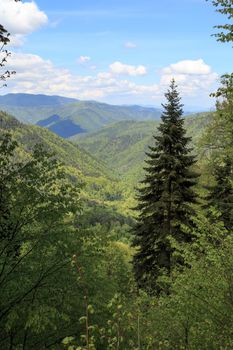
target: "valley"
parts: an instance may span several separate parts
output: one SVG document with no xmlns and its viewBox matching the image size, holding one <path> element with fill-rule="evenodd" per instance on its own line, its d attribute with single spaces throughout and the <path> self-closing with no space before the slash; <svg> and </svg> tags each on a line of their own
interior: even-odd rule
<svg viewBox="0 0 233 350">
<path fill-rule="evenodd" d="M 11 94 L 0 97 L 0 109 L 9 113 L 28 126 L 28 130 L 30 129 L 29 124 L 40 126 L 81 147 L 84 154 L 82 158 L 88 162 L 88 158 L 85 158 L 85 151 L 95 159 L 97 164 L 99 161 L 109 170 L 104 170 L 113 174 L 124 186 L 132 191 L 143 175 L 143 163 L 148 146 L 153 144 L 153 135 L 156 135 L 156 130 L 159 125 L 160 120 L 161 110 L 150 107 L 130 106 L 114 106 L 93 101 L 81 101 L 58 96 L 35 95 L 25 94 Z M 213 112 L 204 112 L 202 113 L 190 114 L 185 117 L 185 126 L 187 129 L 187 134 L 192 137 L 192 144 L 194 148 L 196 147 L 205 127 L 211 119 Z M 46 131 L 32 126 L 31 129 L 46 134 Z M 59 146 L 59 154 L 63 155 L 62 146 Z M 61 158 L 67 162 L 66 156 Z M 65 140 L 61 141 L 65 144 Z"/>
</svg>

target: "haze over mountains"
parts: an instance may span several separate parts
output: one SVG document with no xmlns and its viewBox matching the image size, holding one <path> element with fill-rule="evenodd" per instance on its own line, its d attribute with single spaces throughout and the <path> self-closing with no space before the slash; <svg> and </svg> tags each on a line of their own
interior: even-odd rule
<svg viewBox="0 0 233 350">
<path fill-rule="evenodd" d="M 65 104 L 77 102 L 78 101 L 77 99 L 58 96 L 56 95 L 51 96 L 42 94 L 37 94 L 15 93 L 10 93 L 0 97 L 0 105 L 12 106 L 19 107 L 34 107 L 39 106 L 37 107 L 46 106 L 60 106 Z"/>
<path fill-rule="evenodd" d="M 153 144 L 153 136 L 156 132 L 160 120 L 161 110 L 152 107 L 130 106 L 120 106 L 110 105 L 93 101 L 83 101 L 57 96 L 22 94 L 10 94 L 0 97 L 0 108 L 15 117 L 26 125 L 22 128 L 23 123 L 18 125 L 19 129 L 24 131 L 28 134 L 27 139 L 52 145 L 53 150 L 57 148 L 60 155 L 66 154 L 63 158 L 64 162 L 69 155 L 79 151 L 74 157 L 81 168 L 86 161 L 92 165 L 92 169 L 99 169 L 95 166 L 100 162 L 103 166 L 100 171 L 106 174 L 106 169 L 120 179 L 129 187 L 133 188 L 143 175 L 143 163 L 148 146 Z M 204 112 L 186 116 L 185 122 L 188 135 L 192 137 L 194 147 L 212 116 L 212 112 Z M 64 142 L 54 134 L 56 134 L 64 139 L 69 139 L 75 146 Z M 94 157 L 92 162 L 88 154 Z"/>
<path fill-rule="evenodd" d="M 9 94 L 4 96 L 0 96 L 0 109 L 13 115 L 19 120 L 25 123 L 37 124 L 47 128 L 52 131 L 65 138 L 73 136 L 80 133 L 86 133 L 98 130 L 107 125 L 124 120 L 159 120 L 162 110 L 150 107 L 132 106 L 123 106 L 111 105 L 94 101 L 83 101 L 57 96 L 38 95 L 26 94 Z"/>
<path fill-rule="evenodd" d="M 35 124 L 39 127 L 45 128 L 63 138 L 69 139 L 78 145 L 83 149 L 84 158 L 89 159 L 85 154 L 86 151 L 96 159 L 96 164 L 100 162 L 105 165 L 107 169 L 132 187 L 139 181 L 143 174 L 143 168 L 142 166 L 148 146 L 153 143 L 153 134 L 155 134 L 160 121 L 161 110 L 152 107 L 130 106 L 120 106 L 110 105 L 93 101 L 83 101 L 57 96 L 22 94 L 9 94 L 4 96 L 0 96 L 0 110 L 4 110 L 12 115 L 25 124 Z M 185 120 L 187 131 L 192 138 L 194 147 L 199 138 L 205 126 L 210 120 L 212 112 L 206 112 L 187 116 Z M 52 133 L 47 133 L 40 128 L 34 129 L 37 126 L 28 125 L 27 132 L 32 133 L 35 140 L 35 131 L 41 135 L 43 140 L 47 137 L 52 143 L 56 140 Z M 60 139 L 59 144 L 59 154 L 63 154 L 63 148 L 71 150 L 67 153 L 73 153 L 73 148 L 63 143 Z M 79 156 L 75 158 L 83 164 L 83 157 Z"/>
<path fill-rule="evenodd" d="M 0 109 L 14 116 L 21 122 L 35 124 L 46 128 L 64 138 L 69 138 L 80 134 L 84 135 L 101 130 L 102 128 L 118 122 L 131 120 L 134 121 L 159 121 L 161 114 L 161 108 L 146 107 L 135 105 L 130 106 L 124 105 L 111 105 L 94 101 L 82 101 L 77 99 L 58 96 L 50 96 L 41 94 L 37 95 L 31 94 L 17 93 L 15 94 L 8 94 L 0 97 Z M 191 114 L 189 112 L 184 114 Z"/>
</svg>

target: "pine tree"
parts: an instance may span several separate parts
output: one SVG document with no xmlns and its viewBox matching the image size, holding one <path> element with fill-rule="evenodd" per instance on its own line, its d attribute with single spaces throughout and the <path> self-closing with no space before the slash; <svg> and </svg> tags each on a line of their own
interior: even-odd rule
<svg viewBox="0 0 233 350">
<path fill-rule="evenodd" d="M 209 193 L 205 200 L 209 203 L 203 207 L 213 207 L 217 209 L 220 215 L 220 219 L 224 224 L 227 230 L 232 230 L 233 226 L 233 188 L 231 180 L 232 178 L 232 162 L 230 158 L 226 157 L 223 164 L 216 166 L 214 170 L 214 175 L 215 185 L 208 187 Z M 209 213 L 210 217 L 212 215 Z"/>
<path fill-rule="evenodd" d="M 142 186 L 138 191 L 138 205 L 136 209 L 140 212 L 134 231 L 134 239 L 133 244 L 138 250 L 134 257 L 134 270 L 136 279 L 139 287 L 153 293 L 159 293 L 163 287 L 159 284 L 158 278 L 163 275 L 170 275 L 171 269 L 177 262 L 173 256 L 173 251 L 170 241 L 171 236 L 178 242 L 189 242 L 191 237 L 184 228 L 184 224 L 189 227 L 193 225 L 192 216 L 194 214 L 192 204 L 196 202 L 197 196 L 192 187 L 196 184 L 198 175 L 191 170 L 195 162 L 195 156 L 192 155 L 189 146 L 190 138 L 186 136 L 186 132 L 183 125 L 184 121 L 182 117 L 183 110 L 176 84 L 173 79 L 170 88 L 165 95 L 167 103 L 163 105 L 164 111 L 161 117 L 162 121 L 158 129 L 158 136 L 154 136 L 155 142 L 155 147 L 149 147 L 150 152 L 146 153 L 147 157 L 145 171 L 146 172 L 145 179 L 141 182 Z"/>
</svg>

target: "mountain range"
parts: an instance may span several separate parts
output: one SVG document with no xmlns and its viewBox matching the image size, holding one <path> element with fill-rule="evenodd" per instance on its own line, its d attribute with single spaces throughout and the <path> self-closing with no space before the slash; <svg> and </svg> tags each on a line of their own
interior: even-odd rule
<svg viewBox="0 0 233 350">
<path fill-rule="evenodd" d="M 153 136 L 157 131 L 161 111 L 152 107 L 128 106 L 114 106 L 93 101 L 83 101 L 57 96 L 22 94 L 10 94 L 0 97 L 0 108 L 18 119 L 12 124 L 17 124 L 17 134 L 28 148 L 33 143 L 42 143 L 53 152 L 59 154 L 60 159 L 68 166 L 76 167 L 82 174 L 81 178 L 95 178 L 95 183 L 97 178 L 111 174 L 112 178 L 118 179 L 124 187 L 133 188 L 143 176 L 143 163 L 148 146 L 153 144 Z M 185 123 L 188 135 L 192 137 L 192 142 L 194 149 L 213 113 L 205 112 L 186 116 Z M 0 115 L 9 115 L 4 113 Z"/>
<path fill-rule="evenodd" d="M 87 133 L 99 130 L 104 127 L 113 123 L 125 120 L 135 120 L 139 121 L 152 120 L 159 120 L 161 113 L 160 109 L 150 107 L 132 106 L 123 106 L 111 105 L 94 101 L 83 101 L 57 96 L 38 95 L 28 94 L 8 94 L 0 97 L 0 109 L 15 116 L 19 120 L 25 123 L 37 124 L 46 128 L 64 138 L 68 138 L 81 133 Z"/>
<path fill-rule="evenodd" d="M 42 94 L 36 94 L 16 93 L 11 93 L 4 95 L 0 96 L 0 105 L 12 106 L 13 107 L 31 107 L 52 106 L 60 106 L 66 104 L 73 103 L 78 101 L 77 99 L 64 97 L 55 95 L 51 96 Z"/>
</svg>

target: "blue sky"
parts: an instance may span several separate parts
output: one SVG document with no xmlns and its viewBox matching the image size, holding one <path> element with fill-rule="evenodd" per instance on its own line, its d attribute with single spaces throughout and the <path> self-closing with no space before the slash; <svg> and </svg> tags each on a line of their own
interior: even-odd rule
<svg viewBox="0 0 233 350">
<path fill-rule="evenodd" d="M 232 71 L 233 53 L 232 45 L 218 43 L 211 35 L 214 31 L 213 26 L 225 22 L 225 17 L 216 13 L 211 3 L 204 0 L 169 0 L 165 1 L 149 0 L 111 0 L 78 0 L 60 1 L 36 0 L 33 5 L 30 1 L 14 4 L 12 0 L 0 0 L 0 21 L 12 32 L 13 54 L 9 65 L 15 67 L 18 74 L 8 84 L 7 92 L 22 92 L 56 94 L 86 99 L 93 99 L 116 104 L 130 104 L 159 105 L 171 78 L 175 77 L 187 108 L 211 108 L 215 103 L 208 95 L 217 85 L 221 74 Z M 12 5 L 18 10 L 12 11 Z M 18 15 L 18 22 L 14 20 Z"/>
</svg>

